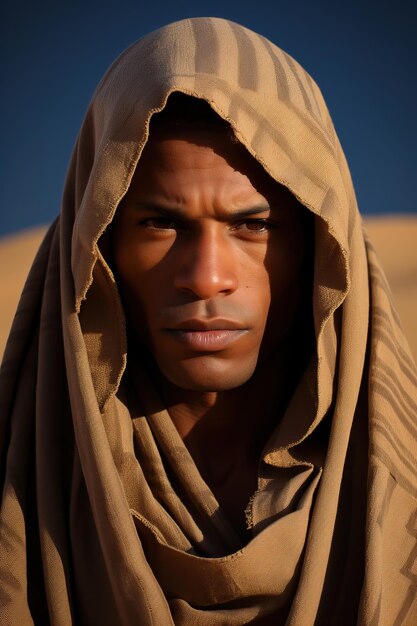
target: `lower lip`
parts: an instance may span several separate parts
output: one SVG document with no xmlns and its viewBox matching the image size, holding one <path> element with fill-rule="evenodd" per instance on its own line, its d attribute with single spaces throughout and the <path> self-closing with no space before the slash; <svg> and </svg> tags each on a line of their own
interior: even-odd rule
<svg viewBox="0 0 417 626">
<path fill-rule="evenodd" d="M 180 343 L 191 349 L 199 351 L 219 351 L 227 347 L 241 336 L 246 333 L 246 330 L 226 330 L 228 329 L 203 331 L 195 330 L 174 330 L 170 329 L 166 331 Z"/>
</svg>

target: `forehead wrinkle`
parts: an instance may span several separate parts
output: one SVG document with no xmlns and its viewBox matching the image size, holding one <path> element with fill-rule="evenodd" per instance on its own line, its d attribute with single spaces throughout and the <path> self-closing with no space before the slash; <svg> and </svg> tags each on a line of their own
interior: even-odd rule
<svg viewBox="0 0 417 626">
<path fill-rule="evenodd" d="M 190 213 L 194 214 L 203 211 L 227 218 L 232 214 L 238 213 L 251 214 L 253 207 L 256 212 L 269 210 L 269 202 L 250 182 L 245 175 L 244 179 L 247 184 L 239 185 L 225 178 L 213 179 L 209 175 L 206 180 L 196 184 L 182 184 L 165 186 L 163 179 L 156 189 L 146 189 L 146 181 L 144 189 L 139 186 L 130 194 L 130 202 L 138 208 L 156 209 L 162 212 L 180 215 L 186 217 Z"/>
<path fill-rule="evenodd" d="M 219 138 L 215 141 L 204 136 L 205 142 L 186 141 L 184 137 L 178 138 L 159 138 L 147 144 L 144 154 L 139 162 L 131 187 L 130 200 L 136 203 L 168 211 L 182 217 L 208 216 L 213 215 L 220 219 L 227 219 L 235 215 L 242 216 L 259 213 L 259 206 L 265 211 L 269 212 L 271 208 L 281 209 L 280 195 L 284 192 L 263 172 L 260 176 L 259 165 L 239 146 L 217 145 Z M 146 171 L 142 170 L 142 164 Z"/>
</svg>

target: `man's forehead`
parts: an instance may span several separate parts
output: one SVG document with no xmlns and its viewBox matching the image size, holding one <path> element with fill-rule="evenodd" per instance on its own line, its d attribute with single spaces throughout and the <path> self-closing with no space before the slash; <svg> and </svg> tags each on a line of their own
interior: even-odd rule
<svg viewBox="0 0 417 626">
<path fill-rule="evenodd" d="M 186 162 L 189 157 L 197 152 L 204 159 L 204 154 L 209 161 L 212 153 L 224 160 L 233 171 L 240 172 L 248 177 L 254 187 L 261 189 L 267 195 L 295 200 L 293 194 L 283 185 L 272 178 L 263 167 L 249 152 L 246 147 L 233 136 L 232 138 L 226 127 L 219 126 L 212 130 L 203 125 L 196 124 L 187 124 L 174 126 L 164 125 L 151 129 L 147 143 L 140 158 L 131 184 L 135 185 L 135 181 L 140 175 L 141 169 L 145 167 L 147 171 L 165 169 L 170 170 L 173 164 L 171 160 L 175 159 L 176 163 Z"/>
</svg>

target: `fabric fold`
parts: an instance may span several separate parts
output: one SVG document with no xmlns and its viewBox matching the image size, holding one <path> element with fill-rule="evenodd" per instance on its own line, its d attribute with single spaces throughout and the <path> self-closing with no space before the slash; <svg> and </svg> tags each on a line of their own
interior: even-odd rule
<svg viewBox="0 0 417 626">
<path fill-rule="evenodd" d="M 417 374 L 386 280 L 374 251 L 364 233 L 347 164 L 319 87 L 295 60 L 266 39 L 244 27 L 219 18 L 193 18 L 167 25 L 137 41 L 116 60 L 97 87 L 80 132 L 67 176 L 60 217 L 49 230 L 35 260 L 24 289 L 5 352 L 0 378 L 0 416 L 2 497 L 0 515 L 0 622 L 6 626 L 67 625 L 257 625 L 314 626 L 333 624 L 376 626 L 417 623 L 415 556 L 416 524 Z M 287 405 L 280 411 L 259 459 L 257 488 L 246 509 L 249 526 L 246 539 L 241 538 L 197 468 L 147 370 L 145 355 L 128 343 L 124 309 L 111 262 L 108 239 L 114 217 L 129 187 L 149 137 L 151 120 L 177 92 L 205 101 L 231 128 L 235 137 L 273 180 L 288 189 L 314 221 L 311 307 L 315 341 L 310 359 Z"/>
</svg>

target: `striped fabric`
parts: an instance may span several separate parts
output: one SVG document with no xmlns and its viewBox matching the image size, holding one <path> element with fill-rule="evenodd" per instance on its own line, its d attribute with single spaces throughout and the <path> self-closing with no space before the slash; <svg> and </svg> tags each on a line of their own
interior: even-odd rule
<svg viewBox="0 0 417 626">
<path fill-rule="evenodd" d="M 11 625 L 203 625 L 284 624 L 288 626 L 338 625 L 383 626 L 416 625 L 417 451 L 417 374 L 383 273 L 370 243 L 364 235 L 349 171 L 325 104 L 317 85 L 295 60 L 260 35 L 234 23 L 218 18 L 195 18 L 173 23 L 137 41 L 116 60 L 97 88 L 83 124 L 68 173 L 61 213 L 47 234 L 28 277 L 3 360 L 0 382 L 2 465 L 0 624 Z M 139 410 L 125 370 L 128 357 L 123 311 L 112 272 L 103 257 L 107 229 L 127 189 L 148 137 L 150 116 L 164 107 L 170 94 L 177 91 L 203 99 L 231 125 L 239 141 L 276 181 L 284 184 L 315 217 L 315 243 L 313 309 L 317 351 L 266 447 L 266 455 L 250 517 L 254 538 L 245 546 L 240 546 L 164 410 L 157 412 L 145 371 L 134 377 L 149 409 Z M 180 486 L 174 490 L 166 473 L 168 458 Z"/>
</svg>

